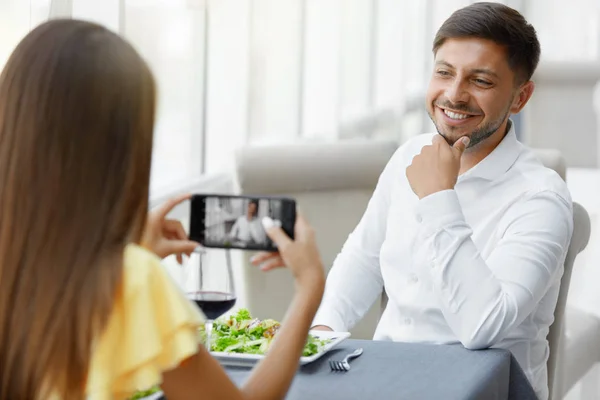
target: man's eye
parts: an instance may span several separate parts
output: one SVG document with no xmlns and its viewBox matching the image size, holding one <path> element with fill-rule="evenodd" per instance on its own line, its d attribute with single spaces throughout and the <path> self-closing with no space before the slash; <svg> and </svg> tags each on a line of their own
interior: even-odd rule
<svg viewBox="0 0 600 400">
<path fill-rule="evenodd" d="M 492 85 L 492 83 L 488 81 L 480 79 L 475 79 L 475 82 L 480 85 L 488 86 Z"/>
</svg>

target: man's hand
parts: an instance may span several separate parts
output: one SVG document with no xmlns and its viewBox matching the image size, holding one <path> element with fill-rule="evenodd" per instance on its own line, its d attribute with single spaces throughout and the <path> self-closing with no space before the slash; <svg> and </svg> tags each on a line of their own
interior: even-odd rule
<svg viewBox="0 0 600 400">
<path fill-rule="evenodd" d="M 180 265 L 183 260 L 183 254 L 190 256 L 193 251 L 200 245 L 196 242 L 190 241 L 181 223 L 176 220 L 170 220 L 166 218 L 168 213 L 176 206 L 184 201 L 189 199 L 191 195 L 184 195 L 168 200 L 166 203 L 149 213 L 141 242 L 142 246 L 158 255 L 162 258 L 175 254 Z"/>
<path fill-rule="evenodd" d="M 333 331 L 333 329 L 328 326 L 322 325 L 317 325 L 313 327 L 311 327 L 311 330 L 322 331 Z"/>
<path fill-rule="evenodd" d="M 456 141 L 454 146 L 450 146 L 441 135 L 437 134 L 434 138 L 431 145 L 424 146 L 419 154 L 413 158 L 412 163 L 406 170 L 407 177 L 413 191 L 420 199 L 437 192 L 445 190 L 453 189 L 457 181 L 460 168 L 460 163 L 462 155 L 469 142 L 469 138 L 465 136 Z"/>
</svg>

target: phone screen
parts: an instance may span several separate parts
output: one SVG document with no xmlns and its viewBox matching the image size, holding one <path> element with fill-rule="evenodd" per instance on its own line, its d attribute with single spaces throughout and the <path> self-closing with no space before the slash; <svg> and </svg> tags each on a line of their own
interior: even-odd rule
<svg viewBox="0 0 600 400">
<path fill-rule="evenodd" d="M 273 219 L 292 239 L 296 214 L 294 199 L 275 197 L 261 197 L 210 195 L 193 195 L 192 200 L 190 231 L 190 239 L 197 241 L 205 247 L 276 251 L 276 247 L 267 235 L 262 224 L 262 219 L 267 216 Z"/>
</svg>

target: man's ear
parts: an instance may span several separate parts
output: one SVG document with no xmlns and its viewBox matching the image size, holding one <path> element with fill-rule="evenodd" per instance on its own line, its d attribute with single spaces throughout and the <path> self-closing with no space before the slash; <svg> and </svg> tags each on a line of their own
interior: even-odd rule
<svg viewBox="0 0 600 400">
<path fill-rule="evenodd" d="M 514 99 L 510 110 L 512 114 L 516 114 L 520 112 L 527 103 L 531 97 L 535 89 L 535 85 L 533 81 L 528 81 L 522 85 L 518 90 L 517 94 Z"/>
</svg>

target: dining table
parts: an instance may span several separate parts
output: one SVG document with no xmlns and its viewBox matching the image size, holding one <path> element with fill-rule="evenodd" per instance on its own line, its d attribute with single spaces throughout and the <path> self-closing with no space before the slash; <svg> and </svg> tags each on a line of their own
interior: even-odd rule
<svg viewBox="0 0 600 400">
<path fill-rule="evenodd" d="M 536 394 L 516 360 L 509 351 L 502 349 L 468 350 L 460 345 L 442 345 L 347 339 L 315 361 L 300 367 L 288 393 L 287 400 L 328 399 L 373 399 L 440 400 L 537 400 Z M 329 360 L 342 360 L 344 356 L 359 348 L 363 349 L 362 355 L 350 362 L 350 370 L 345 372 L 331 371 Z M 242 385 L 251 373 L 251 368 L 225 365 L 226 372 L 237 385 Z"/>
<path fill-rule="evenodd" d="M 285 400 L 310 400 L 314 399 L 339 400 L 369 399 L 433 400 L 539 400 L 515 358 L 509 351 L 502 349 L 468 350 L 460 345 L 442 345 L 347 339 L 312 363 L 300 366 Z M 224 363 L 224 367 L 229 377 L 239 386 L 243 385 L 252 372 L 251 366 L 228 365 Z M 350 362 L 350 370 L 343 372 L 331 370 L 329 361 L 340 361 L 348 354 L 359 348 L 363 350 L 361 355 Z M 158 393 L 152 399 L 167 400 Z"/>
</svg>

